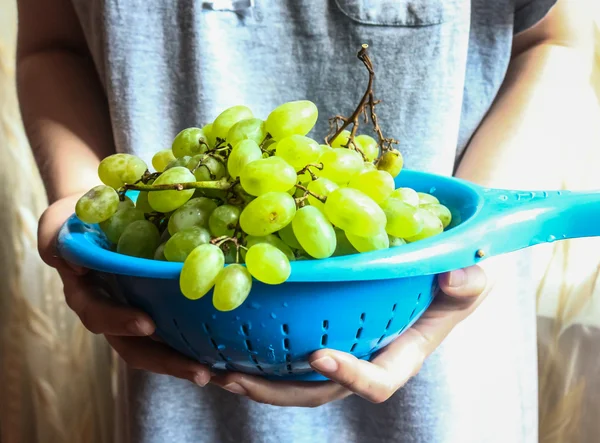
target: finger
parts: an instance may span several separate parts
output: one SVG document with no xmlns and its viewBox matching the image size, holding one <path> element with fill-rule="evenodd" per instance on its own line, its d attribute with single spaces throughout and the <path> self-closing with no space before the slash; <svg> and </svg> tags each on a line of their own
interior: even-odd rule
<svg viewBox="0 0 600 443">
<path fill-rule="evenodd" d="M 449 272 L 440 275 L 438 281 L 441 290 L 446 294 L 452 297 L 465 298 L 480 296 L 485 290 L 487 286 L 487 279 L 485 271 L 480 267 L 476 265 L 470 267 Z"/>
<path fill-rule="evenodd" d="M 78 316 L 86 328 L 96 334 L 103 334 L 133 336 L 147 336 L 153 334 L 155 330 L 155 324 L 148 315 L 141 311 L 118 303 L 98 294 L 94 287 L 86 282 L 86 277 L 73 276 L 64 280 L 64 291 L 67 304 Z"/>
<path fill-rule="evenodd" d="M 255 401 L 261 403 L 279 406 L 298 407 L 315 407 L 349 396 L 349 392 L 341 386 L 330 382 L 296 382 L 270 381 L 266 379 L 238 373 L 231 373 L 224 375 L 216 375 L 210 382 L 234 394 L 246 396 Z"/>
<path fill-rule="evenodd" d="M 59 200 L 46 209 L 40 218 L 38 225 L 38 250 L 43 261 L 52 267 L 56 267 L 61 265 L 67 263 L 57 256 L 56 245 L 56 241 L 58 233 L 62 225 L 65 221 L 74 211 L 75 205 L 80 194 L 78 194 Z"/>
<path fill-rule="evenodd" d="M 124 361 L 132 368 L 175 377 L 188 380 L 200 386 L 205 386 L 210 380 L 210 370 L 205 366 L 180 354 L 171 348 L 161 343 L 158 343 L 146 337 L 123 337 L 106 335 L 106 339 Z"/>
<path fill-rule="evenodd" d="M 418 332 L 408 329 L 406 333 L 390 344 L 370 362 L 358 359 L 350 354 L 332 350 L 321 350 L 314 353 L 310 358 L 311 366 L 317 371 L 354 393 L 374 403 L 381 403 L 387 400 L 414 375 L 419 371 L 425 358 L 425 352 L 421 345 L 423 341 Z"/>
</svg>

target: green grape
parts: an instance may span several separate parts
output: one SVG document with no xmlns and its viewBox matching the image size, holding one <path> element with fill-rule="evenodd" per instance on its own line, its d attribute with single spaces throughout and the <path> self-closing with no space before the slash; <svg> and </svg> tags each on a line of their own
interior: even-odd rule
<svg viewBox="0 0 600 443">
<path fill-rule="evenodd" d="M 271 152 L 273 152 L 276 150 L 276 146 L 277 142 L 274 138 L 270 138 L 266 140 L 265 141 L 262 145 L 263 150 Z M 263 155 L 269 156 L 269 155 L 266 151 Z"/>
<path fill-rule="evenodd" d="M 160 235 L 157 227 L 152 223 L 146 220 L 139 220 L 131 223 L 124 230 L 119 239 L 117 246 L 117 252 L 121 254 L 137 257 L 150 259 L 154 258 L 154 254 L 160 243 Z"/>
<path fill-rule="evenodd" d="M 266 131 L 276 140 L 280 140 L 291 135 L 305 135 L 309 133 L 316 123 L 318 116 L 318 110 L 316 106 L 313 102 L 305 100 L 284 103 L 273 110 L 269 115 L 266 121 Z"/>
<path fill-rule="evenodd" d="M 326 152 L 331 151 L 333 148 L 330 146 L 326 144 L 321 144 L 319 145 L 320 149 L 320 154 L 319 158 Z"/>
<path fill-rule="evenodd" d="M 239 105 L 228 108 L 224 111 L 214 120 L 211 132 L 210 143 L 211 141 L 211 146 L 215 146 L 217 138 L 224 140 L 226 139 L 229 131 L 235 124 L 243 120 L 255 118 L 252 112 L 248 107 Z"/>
<path fill-rule="evenodd" d="M 161 239 L 160 237 L 161 243 L 166 243 L 166 242 L 171 236 L 171 235 L 168 230 L 169 229 L 164 229 L 161 235 Z"/>
<path fill-rule="evenodd" d="M 188 189 L 179 191 L 175 190 L 157 191 L 150 192 L 148 199 L 150 206 L 156 211 L 165 213 L 173 211 L 188 201 L 194 193 L 194 189 Z M 175 167 L 169 169 L 161 174 L 152 184 L 156 185 L 195 182 L 195 177 L 187 168 L 181 167 Z"/>
<path fill-rule="evenodd" d="M 246 238 L 246 247 L 249 248 L 256 244 L 261 243 L 267 243 L 272 245 L 276 247 L 282 251 L 290 261 L 295 261 L 295 256 L 291 248 L 282 240 L 274 234 L 270 234 L 265 236 L 256 236 L 248 235 Z M 245 260 L 246 251 L 242 249 L 241 255 Z"/>
<path fill-rule="evenodd" d="M 441 220 L 435 215 L 429 211 L 422 208 L 417 209 L 417 213 L 422 222 L 423 226 L 420 232 L 416 235 L 405 238 L 406 241 L 410 243 L 428 238 L 439 234 L 443 232 L 444 228 Z"/>
<path fill-rule="evenodd" d="M 293 228 L 291 222 L 278 231 L 279 236 L 285 244 L 294 249 L 301 249 L 301 246 L 296 237 L 293 231 Z"/>
<path fill-rule="evenodd" d="M 256 160 L 246 165 L 240 173 L 240 182 L 245 191 L 251 195 L 258 196 L 270 192 L 286 192 L 297 183 L 297 177 L 295 169 L 279 157 L 268 157 L 270 158 Z"/>
<path fill-rule="evenodd" d="M 379 155 L 379 147 L 377 141 L 373 138 L 367 135 L 363 134 L 359 135 L 355 138 L 355 141 L 359 146 L 362 150 L 365 157 L 368 162 L 373 162 Z"/>
<path fill-rule="evenodd" d="M 165 169 L 165 171 L 175 167 L 185 167 L 189 169 L 188 166 L 190 164 L 192 157 L 190 156 L 185 156 L 178 158 L 170 162 Z"/>
<path fill-rule="evenodd" d="M 389 240 L 389 247 L 395 247 L 403 245 L 407 244 L 406 243 L 406 241 L 404 239 L 397 237 L 389 235 L 388 234 Z"/>
<path fill-rule="evenodd" d="M 199 197 L 191 199 L 175 211 L 170 217 L 168 223 L 168 232 L 172 235 L 181 230 L 195 226 L 202 227 L 207 227 L 209 218 L 212 212 L 217 208 L 217 204 L 211 199 L 204 197 Z"/>
<path fill-rule="evenodd" d="M 173 154 L 177 159 L 185 156 L 192 156 L 206 152 L 208 147 L 207 142 L 208 142 L 208 138 L 200 128 L 190 127 L 192 128 L 187 128 L 178 133 L 172 144 L 172 150 Z"/>
<path fill-rule="evenodd" d="M 196 300 L 206 295 L 214 285 L 218 275 L 224 267 L 224 254 L 220 248 L 212 244 L 208 243 L 196 247 L 188 256 L 184 262 L 180 276 L 180 289 L 184 296 L 189 299 Z"/>
<path fill-rule="evenodd" d="M 332 225 L 321 211 L 313 206 L 304 206 L 297 211 L 292 223 L 294 233 L 303 250 L 312 257 L 317 259 L 321 259 L 329 257 L 334 253 L 336 246 L 336 235 Z"/>
<path fill-rule="evenodd" d="M 307 165 L 316 163 L 319 159 L 321 155 L 321 149 L 316 141 L 308 137 L 299 135 L 291 135 L 280 140 L 276 146 L 276 155 L 284 160 L 289 164 L 297 171 L 302 169 Z"/>
<path fill-rule="evenodd" d="M 293 197 L 285 192 L 270 192 L 257 197 L 244 208 L 240 216 L 240 226 L 245 233 L 256 236 L 265 236 L 281 229 L 292 221 L 296 212 L 296 205 Z"/>
<path fill-rule="evenodd" d="M 438 199 L 434 196 L 430 194 L 422 192 L 418 192 L 417 194 L 419 198 L 419 206 L 422 206 L 430 204 L 438 204 L 440 203 Z"/>
<path fill-rule="evenodd" d="M 174 157 L 173 152 L 170 148 L 156 152 L 152 158 L 152 164 L 154 168 L 157 172 L 163 172 L 172 161 L 176 160 L 175 155 Z"/>
<path fill-rule="evenodd" d="M 85 223 L 93 224 L 102 222 L 109 219 L 117 210 L 119 206 L 119 197 L 116 191 L 108 186 L 100 185 L 91 189 L 76 202 L 75 212 L 78 218 Z"/>
<path fill-rule="evenodd" d="M 254 161 L 262 158 L 262 152 L 258 144 L 253 140 L 242 140 L 234 146 L 228 158 L 227 165 L 227 169 L 231 177 L 235 179 L 235 178 L 239 177 L 240 173 L 246 165 Z"/>
<path fill-rule="evenodd" d="M 383 230 L 375 236 L 366 237 L 356 236 L 350 233 L 345 233 L 350 243 L 355 247 L 358 252 L 364 253 L 376 250 L 386 249 L 390 246 L 388 234 Z"/>
<path fill-rule="evenodd" d="M 252 277 L 248 270 L 244 266 L 237 264 L 233 264 L 224 268 L 216 277 L 213 295 L 213 304 L 216 309 L 223 312 L 231 311 L 242 305 L 247 298 L 251 290 L 252 284 Z"/>
<path fill-rule="evenodd" d="M 341 256 L 354 254 L 358 252 L 348 239 L 344 231 L 336 227 L 335 226 L 336 242 L 336 249 L 333 256 Z"/>
<path fill-rule="evenodd" d="M 383 170 L 389 173 L 393 178 L 397 177 L 402 169 L 403 165 L 403 158 L 400 152 L 394 149 L 392 149 L 383 153 L 377 165 L 378 170 Z"/>
<path fill-rule="evenodd" d="M 212 135 L 212 129 L 213 125 L 214 124 L 211 123 L 207 124 L 202 127 L 202 131 L 204 134 L 209 144 L 209 148 L 214 147 L 214 144 L 210 144 L 210 140 L 213 140 Z"/>
<path fill-rule="evenodd" d="M 208 222 L 210 231 L 214 237 L 228 236 L 232 236 L 237 225 L 240 215 L 240 208 L 232 205 L 222 205 L 215 209 L 210 216 Z"/>
<path fill-rule="evenodd" d="M 103 159 L 100 163 L 98 169 L 98 175 L 101 181 L 106 185 L 116 189 L 120 188 L 125 184 L 132 184 L 139 180 L 143 175 L 147 169 L 145 162 L 141 159 L 133 155 L 120 153 L 111 155 Z"/>
<path fill-rule="evenodd" d="M 377 235 L 386 226 L 386 217 L 382 209 L 369 197 L 360 191 L 350 188 L 338 188 L 329 195 L 325 204 L 325 214 L 330 221 L 336 226 L 342 229 L 347 233 L 351 233 L 355 235 L 370 236 Z"/>
<path fill-rule="evenodd" d="M 332 181 L 325 178 L 318 178 L 318 179 L 309 183 L 307 187 L 308 190 L 318 195 L 326 197 L 333 191 L 339 188 L 337 184 Z M 318 199 L 309 194 L 308 199 L 309 204 L 323 211 L 324 211 L 324 203 Z"/>
<path fill-rule="evenodd" d="M 343 130 L 336 138 L 331 141 L 331 147 L 334 148 L 348 148 L 348 143 L 351 132 L 347 130 Z"/>
<path fill-rule="evenodd" d="M 135 207 L 135 205 L 133 201 L 127 196 L 125 196 L 123 200 L 120 200 L 118 206 L 117 211 L 119 211 L 121 210 Z"/>
<path fill-rule="evenodd" d="M 209 243 L 211 239 L 211 235 L 207 229 L 195 226 L 181 230 L 172 235 L 166 243 L 164 250 L 164 255 L 168 261 L 177 262 L 184 262 L 186 257 L 199 245 Z"/>
<path fill-rule="evenodd" d="M 323 165 L 323 169 L 316 172 L 318 176 L 326 178 L 338 184 L 345 184 L 349 182 L 355 174 L 359 173 L 363 168 L 363 160 L 360 154 L 355 151 L 343 148 L 335 148 L 330 151 L 324 153 L 319 160 Z"/>
<path fill-rule="evenodd" d="M 140 210 L 134 207 L 123 207 L 125 208 L 117 210 L 109 219 L 99 223 L 99 226 L 111 243 L 117 244 L 126 227 L 131 223 L 138 220 L 144 220 L 144 213 Z"/>
<path fill-rule="evenodd" d="M 410 205 L 414 207 L 419 207 L 419 197 L 418 193 L 414 190 L 410 188 L 398 188 L 393 191 L 388 198 L 394 198 L 402 201 L 405 203 Z"/>
<path fill-rule="evenodd" d="M 192 157 L 188 164 L 190 170 L 196 168 L 194 175 L 196 181 L 208 181 L 219 180 L 227 175 L 227 170 L 224 164 L 220 161 L 212 157 L 203 155 L 198 155 L 200 156 Z M 197 165 L 201 162 L 200 166 Z"/>
<path fill-rule="evenodd" d="M 367 161 L 368 162 L 364 162 L 363 166 L 363 170 L 360 172 L 362 173 L 374 170 L 377 170 L 377 168 L 375 164 Z"/>
<path fill-rule="evenodd" d="M 358 189 L 373 199 L 376 203 L 380 203 L 387 199 L 394 190 L 395 185 L 394 180 L 390 174 L 384 171 L 378 170 L 373 170 L 356 175 L 350 182 L 348 186 L 351 188 Z"/>
<path fill-rule="evenodd" d="M 426 210 L 437 216 L 441 221 L 444 228 L 448 227 L 451 222 L 452 218 L 451 211 L 445 206 L 440 204 L 434 203 L 429 204 L 421 205 L 421 208 Z"/>
<path fill-rule="evenodd" d="M 140 191 L 137 199 L 135 204 L 137 208 L 141 211 L 146 214 L 147 213 L 154 212 L 154 210 L 149 204 L 148 200 L 148 196 L 149 192 L 147 191 Z"/>
<path fill-rule="evenodd" d="M 258 146 L 262 143 L 266 136 L 265 122 L 263 120 L 256 118 L 252 118 L 239 121 L 231 127 L 227 134 L 227 141 L 232 147 L 244 140 L 253 140 Z"/>
<path fill-rule="evenodd" d="M 163 261 L 167 261 L 166 257 L 164 255 L 164 250 L 166 243 L 165 241 L 165 243 L 161 243 L 157 248 L 153 256 L 154 260 Z"/>
<path fill-rule="evenodd" d="M 418 213 L 418 209 L 399 200 L 394 198 L 389 198 L 380 205 L 385 213 L 387 220 L 386 230 L 388 234 L 396 237 L 405 238 L 418 234 L 423 227 L 423 221 Z"/>
<path fill-rule="evenodd" d="M 247 268 L 251 275 L 258 280 L 266 284 L 276 285 L 285 282 L 291 273 L 291 268 L 289 260 L 283 252 L 273 245 L 266 243 L 259 243 L 248 249 L 245 260 Z"/>
</svg>

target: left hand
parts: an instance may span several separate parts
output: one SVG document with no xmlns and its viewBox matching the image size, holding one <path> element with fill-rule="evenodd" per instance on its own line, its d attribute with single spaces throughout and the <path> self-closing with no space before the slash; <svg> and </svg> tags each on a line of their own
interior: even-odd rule
<svg viewBox="0 0 600 443">
<path fill-rule="evenodd" d="M 455 326 L 472 313 L 485 297 L 491 286 L 483 269 L 479 265 L 439 275 L 440 292 L 429 307 L 417 322 L 394 341 L 383 349 L 370 361 L 360 360 L 348 353 L 326 349 L 315 352 L 309 360 L 314 370 L 324 375 L 331 381 L 323 382 L 285 382 L 269 381 L 259 377 L 237 373 L 213 376 L 211 382 L 233 393 L 246 396 L 257 402 L 280 406 L 315 407 L 356 394 L 374 403 L 380 403 L 386 401 L 412 377 L 418 373 L 424 361 L 440 344 Z"/>
</svg>

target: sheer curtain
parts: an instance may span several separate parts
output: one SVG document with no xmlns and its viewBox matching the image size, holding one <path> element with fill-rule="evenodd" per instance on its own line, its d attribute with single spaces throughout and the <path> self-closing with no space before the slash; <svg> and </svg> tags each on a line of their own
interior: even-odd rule
<svg viewBox="0 0 600 443">
<path fill-rule="evenodd" d="M 18 110 L 15 87 L 15 63 L 16 9 L 15 0 L 0 0 L 0 272 L 0 442 L 5 443 L 109 443 L 114 440 L 111 435 L 113 419 L 112 355 L 103 338 L 94 336 L 86 332 L 64 303 L 61 284 L 55 272 L 43 264 L 37 255 L 36 244 L 37 219 L 47 204 L 43 187 L 24 135 Z"/>
</svg>

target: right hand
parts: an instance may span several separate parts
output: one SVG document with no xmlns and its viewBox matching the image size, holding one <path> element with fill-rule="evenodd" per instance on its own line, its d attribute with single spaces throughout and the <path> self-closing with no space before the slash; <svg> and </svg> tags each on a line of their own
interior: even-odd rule
<svg viewBox="0 0 600 443">
<path fill-rule="evenodd" d="M 108 342 L 130 367 L 189 380 L 197 385 L 204 386 L 210 381 L 210 369 L 186 357 L 167 346 L 150 338 L 155 331 L 155 324 L 148 315 L 137 309 L 118 303 L 99 294 L 86 276 L 87 270 L 71 264 L 57 256 L 55 245 L 59 229 L 69 216 L 73 214 L 75 205 L 81 194 L 76 194 L 59 200 L 52 204 L 41 216 L 38 229 L 38 247 L 41 258 L 49 265 L 57 269 L 64 285 L 66 303 L 78 315 L 84 326 L 94 334 L 104 334 Z"/>
</svg>

